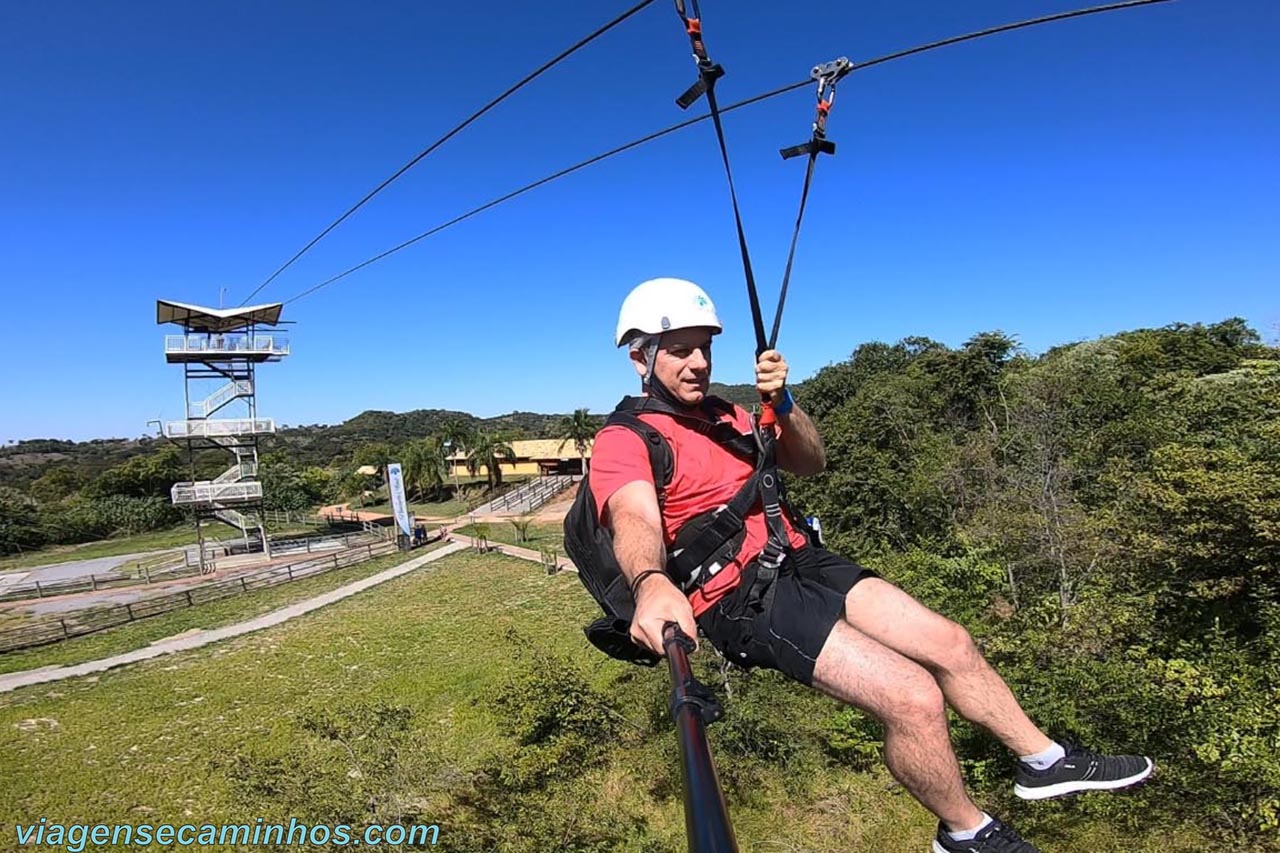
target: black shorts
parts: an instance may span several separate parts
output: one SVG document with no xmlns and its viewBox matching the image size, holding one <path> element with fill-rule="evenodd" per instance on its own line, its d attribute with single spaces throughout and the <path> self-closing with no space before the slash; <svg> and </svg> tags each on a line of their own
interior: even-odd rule
<svg viewBox="0 0 1280 853">
<path fill-rule="evenodd" d="M 774 583 L 777 588 L 761 604 L 748 604 L 751 589 L 756 580 L 757 564 L 751 563 L 744 572 L 741 583 L 728 595 L 698 617 L 699 627 L 714 646 L 731 661 L 743 667 L 762 667 L 774 669 L 806 685 L 811 684 L 816 660 L 837 620 L 843 618 L 845 596 L 854 585 L 865 578 L 878 576 L 874 572 L 823 549 L 810 546 L 801 548 L 789 554 Z"/>
</svg>

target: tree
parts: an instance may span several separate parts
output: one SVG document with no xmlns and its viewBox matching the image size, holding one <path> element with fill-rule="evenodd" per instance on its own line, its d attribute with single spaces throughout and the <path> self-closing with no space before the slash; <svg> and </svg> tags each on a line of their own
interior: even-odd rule
<svg viewBox="0 0 1280 853">
<path fill-rule="evenodd" d="M 380 472 L 384 472 L 387 465 L 394 460 L 394 453 L 389 442 L 377 441 L 363 444 L 356 450 L 353 456 L 353 460 L 357 466 L 369 465 L 378 468 Z"/>
<path fill-rule="evenodd" d="M 599 428 L 599 420 L 591 416 L 586 408 L 579 408 L 574 411 L 573 415 L 564 418 L 559 426 L 557 437 L 561 439 L 560 448 L 568 442 L 572 441 L 580 457 L 583 475 L 587 473 L 586 451 Z"/>
<path fill-rule="evenodd" d="M 374 490 L 378 484 L 378 476 L 370 474 L 363 474 L 357 469 L 349 471 L 341 480 L 338 491 L 343 499 L 356 501 L 363 508 L 366 493 Z"/>
<path fill-rule="evenodd" d="M 430 493 L 437 492 L 444 486 L 447 470 L 447 453 L 443 438 L 437 434 L 426 438 L 408 442 L 402 453 L 404 479 L 406 486 L 422 500 Z"/>
<path fill-rule="evenodd" d="M 177 447 L 165 446 L 155 453 L 137 456 L 104 472 L 84 489 L 89 497 L 123 496 L 128 497 L 168 497 L 169 488 L 175 483 L 187 478 L 181 454 Z"/>
<path fill-rule="evenodd" d="M 268 509 L 290 511 L 298 511 L 307 509 L 319 502 L 319 498 L 304 480 L 303 475 L 283 454 L 272 453 L 263 457 L 259 470 L 258 478 L 263 484 L 264 504 Z"/>
<path fill-rule="evenodd" d="M 32 483 L 28 490 L 30 495 L 42 504 L 54 503 L 72 495 L 86 484 L 86 480 L 83 474 L 70 467 L 57 467 L 46 472 Z"/>
<path fill-rule="evenodd" d="M 32 499 L 13 489 L 0 487 L 0 553 L 10 553 L 38 547 L 44 543 L 44 537 L 38 520 L 36 504 Z"/>
<path fill-rule="evenodd" d="M 485 468 L 490 490 L 502 485 L 501 463 L 503 459 L 514 461 L 515 453 L 505 435 L 481 431 L 474 435 L 467 450 L 466 462 L 468 470 L 473 476 L 479 473 L 480 468 Z"/>
</svg>

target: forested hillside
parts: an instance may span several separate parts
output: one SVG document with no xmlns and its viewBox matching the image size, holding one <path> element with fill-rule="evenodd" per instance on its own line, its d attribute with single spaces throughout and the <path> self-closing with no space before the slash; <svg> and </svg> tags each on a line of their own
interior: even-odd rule
<svg viewBox="0 0 1280 853">
<path fill-rule="evenodd" d="M 448 424 L 461 423 L 472 429 L 500 432 L 514 439 L 552 437 L 555 427 L 565 416 L 520 412 L 488 418 L 479 418 L 463 412 L 433 409 L 398 413 L 369 410 L 337 425 L 288 426 L 267 442 L 268 449 L 283 452 L 297 466 L 327 466 L 342 462 L 366 442 L 381 441 L 396 445 L 440 431 Z M 100 439 L 83 442 L 49 439 L 26 440 L 0 448 L 0 486 L 26 490 L 30 484 L 51 470 L 62 469 L 79 481 L 88 482 L 106 470 L 135 456 L 155 452 L 167 444 L 161 439 L 145 437 L 137 439 Z M 225 463 L 225 455 L 217 455 L 217 460 Z"/>
<path fill-rule="evenodd" d="M 1135 331 L 1027 357 L 1002 333 L 981 334 L 954 351 L 924 338 L 860 346 L 849 360 L 825 368 L 797 389 L 797 399 L 815 417 L 828 445 L 828 471 L 791 487 L 798 504 L 819 515 L 830 545 L 859 558 L 970 628 L 1040 721 L 1054 732 L 1107 749 L 1136 749 L 1160 757 L 1160 781 L 1139 794 L 1150 804 L 1152 821 L 1189 819 L 1242 838 L 1260 831 L 1275 841 L 1280 822 L 1280 355 L 1239 321 Z M 1003 774 L 1003 753 L 981 732 L 961 728 L 967 771 L 980 782 Z M 846 723 L 854 731 L 868 724 L 852 713 Z M 1088 809 L 1102 814 L 1110 806 L 1099 798 Z"/>
</svg>

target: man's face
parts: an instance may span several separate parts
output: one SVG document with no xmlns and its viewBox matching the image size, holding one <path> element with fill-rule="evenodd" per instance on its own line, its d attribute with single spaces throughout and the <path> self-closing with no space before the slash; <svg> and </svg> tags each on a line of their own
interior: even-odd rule
<svg viewBox="0 0 1280 853">
<path fill-rule="evenodd" d="M 664 334 L 661 338 L 654 366 L 654 378 L 659 381 L 682 403 L 692 406 L 700 404 L 707 393 L 710 381 L 712 332 L 709 328 L 700 327 L 678 330 Z M 642 377 L 645 369 L 644 352 L 638 352 L 636 366 Z"/>
</svg>

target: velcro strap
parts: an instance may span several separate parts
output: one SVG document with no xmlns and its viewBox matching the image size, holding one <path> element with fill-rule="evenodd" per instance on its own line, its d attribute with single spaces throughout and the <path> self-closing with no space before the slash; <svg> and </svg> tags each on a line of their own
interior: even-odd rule
<svg viewBox="0 0 1280 853">
<path fill-rule="evenodd" d="M 699 79 L 676 100 L 677 105 L 682 109 L 687 109 L 709 90 L 716 80 L 724 76 L 725 72 L 722 66 L 718 64 L 710 64 L 699 61 Z"/>
<path fill-rule="evenodd" d="M 680 96 L 676 100 L 677 106 L 682 109 L 687 109 L 695 103 L 707 90 L 708 85 L 705 79 L 701 77 Z"/>
<path fill-rule="evenodd" d="M 813 145 L 812 141 L 803 144 L 781 149 L 780 153 L 783 159 L 789 159 L 808 154 L 812 151 Z"/>
</svg>

